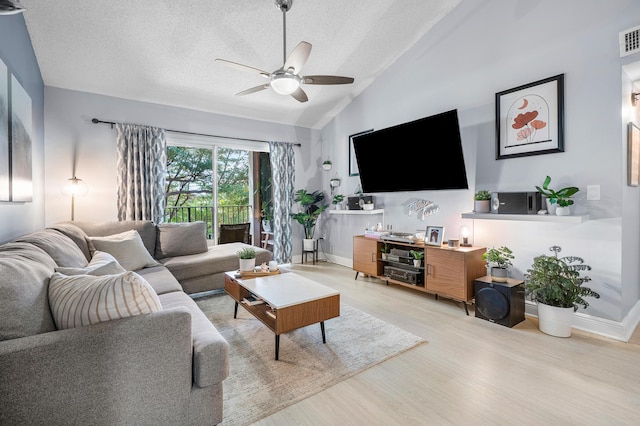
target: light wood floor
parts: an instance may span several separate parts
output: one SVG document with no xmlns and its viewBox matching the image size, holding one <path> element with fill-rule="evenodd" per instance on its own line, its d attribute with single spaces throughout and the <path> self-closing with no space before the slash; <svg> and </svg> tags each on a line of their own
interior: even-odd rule
<svg viewBox="0 0 640 426">
<path fill-rule="evenodd" d="M 314 265 L 293 265 L 291 270 L 341 291 L 341 301 L 424 338 L 429 342 L 403 353 L 256 423 L 260 425 L 558 425 L 640 425 L 640 338 L 638 330 L 630 343 L 623 343 L 577 331 L 569 338 L 556 338 L 538 332 L 536 318 L 529 318 L 511 329 L 475 318 L 473 309 L 467 317 L 461 304 L 397 286 L 387 286 L 380 280 L 361 276 L 355 281 L 352 269 L 324 262 Z"/>
</svg>

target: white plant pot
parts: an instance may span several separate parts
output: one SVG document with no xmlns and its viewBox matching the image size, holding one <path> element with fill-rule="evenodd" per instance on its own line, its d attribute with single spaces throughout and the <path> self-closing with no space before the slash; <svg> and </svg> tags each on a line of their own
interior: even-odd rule
<svg viewBox="0 0 640 426">
<path fill-rule="evenodd" d="M 570 214 L 570 207 L 568 206 L 565 207 L 557 206 L 555 211 L 556 215 L 561 216 L 569 216 Z"/>
<path fill-rule="evenodd" d="M 573 307 L 568 308 L 556 307 L 540 303 L 538 303 L 537 308 L 538 312 L 539 328 L 543 333 L 557 337 L 570 337 L 574 314 L 574 311 Z"/>
<path fill-rule="evenodd" d="M 254 271 L 255 267 L 255 258 L 251 258 L 253 259 L 239 259 L 239 270 L 242 271 Z"/>
<path fill-rule="evenodd" d="M 550 215 L 554 215 L 556 214 L 557 204 L 551 202 L 551 199 L 545 197 L 546 207 L 547 213 Z"/>
<path fill-rule="evenodd" d="M 421 259 L 414 259 L 413 262 L 415 268 L 416 266 L 416 268 L 421 266 Z"/>
<path fill-rule="evenodd" d="M 342 204 L 335 204 L 335 210 L 342 210 Z"/>
<path fill-rule="evenodd" d="M 381 253 L 381 256 L 382 260 L 388 260 L 388 253 Z"/>
<path fill-rule="evenodd" d="M 491 201 L 489 200 L 474 200 L 474 212 L 477 213 L 489 213 L 490 211 L 490 205 Z"/>
<path fill-rule="evenodd" d="M 304 251 L 314 251 L 315 249 L 315 240 L 313 239 L 303 239 L 303 247 Z"/>
</svg>

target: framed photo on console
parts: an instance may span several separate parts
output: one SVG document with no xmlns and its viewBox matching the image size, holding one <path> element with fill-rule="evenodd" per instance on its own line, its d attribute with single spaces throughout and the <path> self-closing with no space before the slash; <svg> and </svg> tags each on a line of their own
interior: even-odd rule
<svg viewBox="0 0 640 426">
<path fill-rule="evenodd" d="M 440 226 L 427 226 L 426 231 L 424 243 L 427 245 L 440 246 L 442 245 L 444 234 L 444 227 Z"/>
<path fill-rule="evenodd" d="M 564 152 L 564 73 L 556 76 L 545 79 L 500 92 L 495 94 L 496 120 L 496 159 L 502 159 L 560 152 Z"/>
</svg>

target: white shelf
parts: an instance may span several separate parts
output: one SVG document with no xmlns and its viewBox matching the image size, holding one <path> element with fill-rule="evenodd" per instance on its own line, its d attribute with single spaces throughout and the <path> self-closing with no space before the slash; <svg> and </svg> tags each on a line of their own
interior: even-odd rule
<svg viewBox="0 0 640 426">
<path fill-rule="evenodd" d="M 477 213 L 470 212 L 461 214 L 462 218 L 469 219 L 496 220 L 519 221 L 542 222 L 580 223 L 582 223 L 589 220 L 589 215 L 572 215 L 566 216 L 529 214 L 504 214 L 482 213 Z"/>
<path fill-rule="evenodd" d="M 375 209 L 373 210 L 329 210 L 330 215 L 331 214 L 353 215 L 365 215 L 384 214 L 384 209 Z"/>
</svg>

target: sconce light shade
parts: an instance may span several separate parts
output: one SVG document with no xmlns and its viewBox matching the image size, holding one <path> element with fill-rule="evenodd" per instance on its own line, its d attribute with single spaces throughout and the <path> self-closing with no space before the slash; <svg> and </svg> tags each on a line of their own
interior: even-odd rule
<svg viewBox="0 0 640 426">
<path fill-rule="evenodd" d="M 75 176 L 69 179 L 68 179 L 65 185 L 62 190 L 62 194 L 69 196 L 85 196 L 88 192 L 88 188 L 86 184 L 80 179 Z"/>
<path fill-rule="evenodd" d="M 20 13 L 24 11 L 25 9 L 19 2 L 18 0 L 0 0 L 0 15 L 10 15 Z"/>
</svg>

